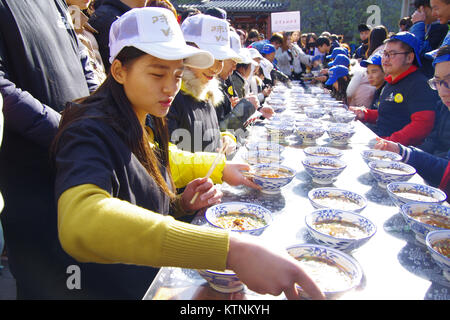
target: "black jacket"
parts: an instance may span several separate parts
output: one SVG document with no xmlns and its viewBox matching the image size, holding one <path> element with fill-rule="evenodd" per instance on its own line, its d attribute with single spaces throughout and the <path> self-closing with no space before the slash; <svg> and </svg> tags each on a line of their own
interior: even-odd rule
<svg viewBox="0 0 450 320">
<path fill-rule="evenodd" d="M 0 153 L 0 188 L 5 200 L 5 208 L 0 216 L 3 224 L 10 266 L 17 283 L 19 298 L 36 299 L 45 299 L 58 298 L 58 288 L 65 288 L 65 279 L 56 279 L 56 275 L 66 275 L 55 255 L 61 249 L 58 242 L 53 241 L 57 239 L 56 216 L 56 202 L 54 196 L 54 177 L 49 157 L 49 147 L 59 125 L 60 113 L 66 102 L 89 95 L 89 89 L 94 90 L 97 86 L 91 82 L 92 70 L 88 69 L 87 56 L 83 55 L 75 33 L 66 19 L 68 16 L 66 3 L 62 0 L 0 0 L 0 91 L 4 100 L 5 129 L 2 147 Z"/>
<path fill-rule="evenodd" d="M 433 130 L 430 134 L 425 140 L 419 147 L 420 149 L 433 155 L 447 159 L 447 155 L 450 149 L 450 112 L 448 108 L 444 105 L 442 101 L 439 101 L 437 107 L 436 113 L 435 124 Z"/>
<path fill-rule="evenodd" d="M 131 9 L 131 8 L 119 0 L 104 0 L 100 6 L 95 11 L 91 16 L 88 22 L 92 27 L 98 31 L 95 35 L 97 41 L 99 46 L 99 52 L 102 58 L 105 70 L 108 74 L 111 64 L 109 62 L 109 36 L 110 28 L 113 22 L 119 17 Z"/>
<path fill-rule="evenodd" d="M 167 115 L 170 139 L 180 149 L 191 152 L 216 152 L 221 146 L 221 135 L 216 112 L 214 107 L 209 101 L 199 101 L 190 95 L 181 90 L 175 98 Z"/>
</svg>

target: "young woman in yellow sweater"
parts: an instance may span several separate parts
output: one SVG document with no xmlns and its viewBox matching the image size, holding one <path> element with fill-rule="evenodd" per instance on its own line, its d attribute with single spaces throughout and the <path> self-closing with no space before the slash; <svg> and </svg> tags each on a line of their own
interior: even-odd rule
<svg viewBox="0 0 450 320">
<path fill-rule="evenodd" d="M 298 298 L 295 282 L 299 284 L 314 298 L 323 298 L 320 290 L 284 250 L 272 251 L 248 238 L 233 235 L 226 230 L 206 228 L 177 221 L 172 217 L 220 202 L 221 194 L 212 184 L 224 181 L 232 185 L 243 184 L 255 186 L 238 171 L 250 169 L 244 165 L 231 164 L 223 161 L 215 171 L 212 181 L 196 177 L 204 176 L 216 154 L 203 153 L 193 154 L 180 151 L 169 145 L 168 133 L 164 118 L 174 97 L 180 88 L 184 66 L 208 67 L 214 61 L 210 53 L 186 46 L 179 27 L 170 11 L 160 8 L 142 8 L 129 11 L 112 24 L 110 40 L 111 71 L 106 81 L 97 92 L 65 112 L 54 146 L 56 170 L 56 196 L 58 200 L 58 226 L 60 242 L 65 251 L 78 261 L 81 271 L 81 286 L 79 296 L 86 298 L 98 298 L 141 299 L 145 293 L 159 267 L 164 266 L 219 270 L 232 269 L 249 288 L 258 292 L 279 295 L 283 290 L 288 298 Z M 174 195 L 175 188 L 187 185 L 182 195 Z M 192 206 L 189 202 L 197 191 L 201 194 Z M 145 125 L 151 116 L 152 131 Z"/>
</svg>

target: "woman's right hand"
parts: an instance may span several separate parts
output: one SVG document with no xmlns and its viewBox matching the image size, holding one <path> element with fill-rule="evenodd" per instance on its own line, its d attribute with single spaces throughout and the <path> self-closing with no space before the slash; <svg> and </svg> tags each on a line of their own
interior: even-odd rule
<svg viewBox="0 0 450 320">
<path fill-rule="evenodd" d="M 251 236 L 239 235 L 231 235 L 228 255 L 227 260 L 227 269 L 233 270 L 242 282 L 251 290 L 261 294 L 269 294 L 277 296 L 284 292 L 287 299 L 300 299 L 301 297 L 296 287 L 297 283 L 312 299 L 325 299 L 324 295 L 318 287 L 307 274 L 303 271 L 298 262 L 283 249 L 269 249 L 268 246 L 254 240 Z"/>
</svg>

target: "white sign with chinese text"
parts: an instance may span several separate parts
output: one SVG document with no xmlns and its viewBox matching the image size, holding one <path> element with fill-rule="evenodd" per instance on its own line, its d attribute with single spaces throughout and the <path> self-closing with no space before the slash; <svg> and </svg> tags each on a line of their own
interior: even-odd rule
<svg viewBox="0 0 450 320">
<path fill-rule="evenodd" d="M 272 33 L 277 32 L 281 32 L 286 31 L 284 32 L 295 31 L 300 31 L 300 11 L 292 11 L 288 12 L 281 12 L 271 13 L 271 25 Z"/>
</svg>

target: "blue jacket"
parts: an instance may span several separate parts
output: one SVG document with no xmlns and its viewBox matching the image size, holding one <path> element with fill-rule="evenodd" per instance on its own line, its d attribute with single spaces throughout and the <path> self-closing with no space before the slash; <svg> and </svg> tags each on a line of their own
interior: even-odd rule
<svg viewBox="0 0 450 320">
<path fill-rule="evenodd" d="M 448 27 L 447 24 L 441 24 L 437 21 L 425 26 L 425 22 L 417 22 L 410 28 L 409 32 L 413 33 L 421 42 L 420 59 L 422 63 L 422 67 L 420 69 L 428 78 L 432 77 L 434 73 L 434 69 L 432 66 L 432 60 L 425 57 L 425 54 L 440 47 L 448 31 Z"/>
<path fill-rule="evenodd" d="M 439 101 L 437 105 L 435 122 L 433 130 L 430 134 L 421 145 L 417 146 L 422 150 L 433 155 L 444 158 L 447 156 L 448 150 L 450 150 L 450 110 L 446 107 L 442 101 Z"/>
<path fill-rule="evenodd" d="M 447 153 L 446 158 L 442 158 L 437 156 L 432 155 L 417 148 L 413 147 L 405 147 L 399 143 L 400 153 L 402 156 L 402 162 L 406 163 L 414 167 L 419 175 L 430 184 L 436 187 L 438 187 L 444 175 L 447 166 L 449 162 L 450 150 Z"/>
</svg>

